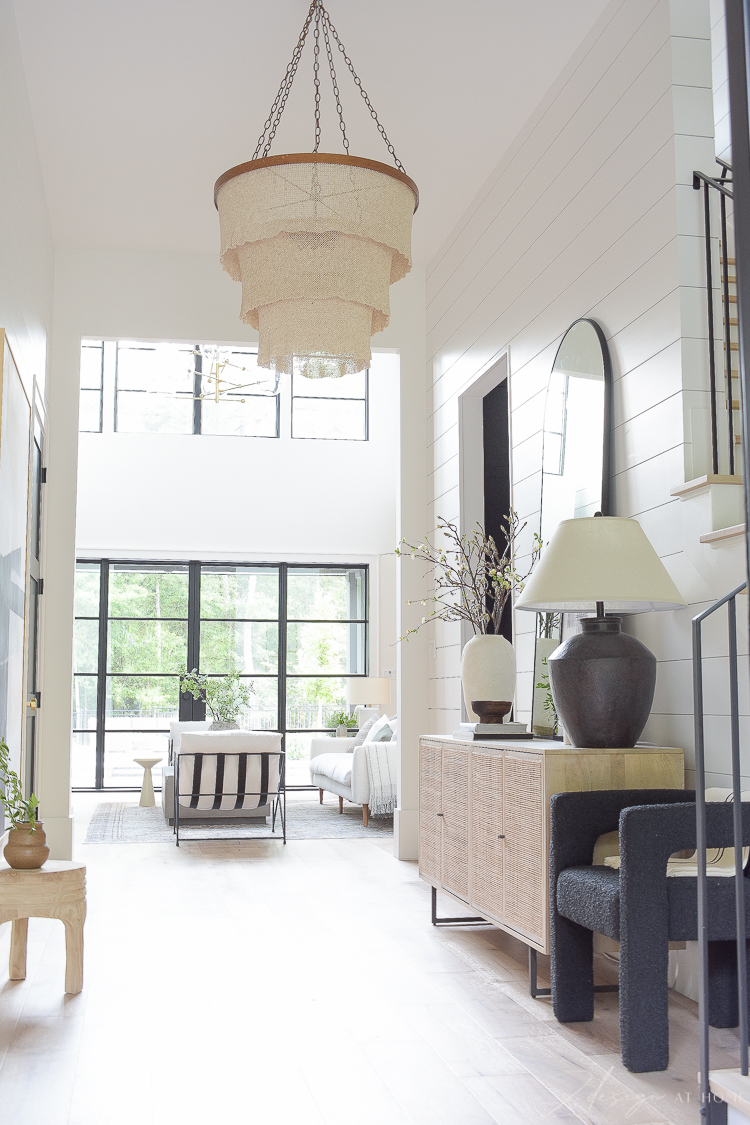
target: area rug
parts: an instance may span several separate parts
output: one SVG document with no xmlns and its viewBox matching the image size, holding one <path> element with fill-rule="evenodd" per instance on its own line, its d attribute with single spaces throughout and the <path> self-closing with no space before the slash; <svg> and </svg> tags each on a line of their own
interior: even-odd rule
<svg viewBox="0 0 750 1125">
<path fill-rule="evenodd" d="M 322 805 L 316 800 L 308 802 L 288 801 L 287 806 L 287 840 L 299 840 L 389 837 L 393 835 L 393 821 L 391 817 L 371 818 L 367 828 L 363 826 L 361 809 L 357 807 L 344 808 L 344 812 L 339 814 L 337 805 Z M 143 808 L 137 804 L 113 802 L 99 804 L 93 813 L 84 843 L 89 844 L 174 842 L 173 828 L 166 822 L 161 807 Z M 246 836 L 271 837 L 270 825 L 256 825 L 234 822 L 230 824 L 181 824 L 181 842 L 199 842 L 210 839 L 222 839 Z"/>
</svg>

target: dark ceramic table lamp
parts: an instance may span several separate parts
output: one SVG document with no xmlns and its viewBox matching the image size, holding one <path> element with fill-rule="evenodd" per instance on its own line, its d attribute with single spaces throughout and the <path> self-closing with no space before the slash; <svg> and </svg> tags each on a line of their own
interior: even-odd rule
<svg viewBox="0 0 750 1125">
<path fill-rule="evenodd" d="M 626 748 L 635 746 L 648 719 L 653 699 L 656 676 L 656 659 L 646 646 L 620 629 L 622 620 L 616 613 L 676 609 L 686 604 L 639 524 L 633 519 L 599 516 L 562 521 L 559 525 L 516 604 L 516 609 L 572 613 L 595 612 L 595 616 L 581 619 L 582 632 L 565 640 L 548 658 L 550 685 L 558 717 L 574 746 L 592 748 Z"/>
</svg>

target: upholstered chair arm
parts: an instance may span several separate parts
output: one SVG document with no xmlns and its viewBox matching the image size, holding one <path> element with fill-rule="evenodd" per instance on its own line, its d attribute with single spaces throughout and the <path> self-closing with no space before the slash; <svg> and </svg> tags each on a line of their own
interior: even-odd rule
<svg viewBox="0 0 750 1125">
<path fill-rule="evenodd" d="M 351 785 L 352 789 L 352 802 L 356 804 L 365 804 L 369 803 L 370 787 L 369 776 L 367 764 L 367 744 L 365 743 L 354 749 L 353 755 Z"/>
<path fill-rule="evenodd" d="M 666 862 L 674 852 L 696 848 L 695 791 L 684 791 L 682 802 L 649 803 L 650 807 L 636 807 L 623 809 L 619 826 L 622 871 L 636 879 L 649 879 L 666 872 Z M 706 806 L 706 843 L 708 848 L 733 847 L 733 804 L 729 802 L 708 802 Z M 750 802 L 742 802 L 743 846 L 750 846 Z"/>
<path fill-rule="evenodd" d="M 311 739 L 310 748 L 310 757 L 311 759 L 320 754 L 333 753 L 343 753 L 351 751 L 353 740 L 333 737 L 321 737 Z"/>
<path fill-rule="evenodd" d="M 550 804 L 550 896 L 553 903 L 558 875 L 564 868 L 591 864 L 596 840 L 602 835 L 619 829 L 621 810 L 635 806 L 691 801 L 695 794 L 682 790 L 613 790 L 607 791 L 569 792 L 553 795 Z"/>
</svg>

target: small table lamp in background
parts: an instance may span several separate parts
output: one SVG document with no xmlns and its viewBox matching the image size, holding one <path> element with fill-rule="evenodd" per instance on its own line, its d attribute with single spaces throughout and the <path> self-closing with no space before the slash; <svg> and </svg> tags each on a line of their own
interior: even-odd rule
<svg viewBox="0 0 750 1125">
<path fill-rule="evenodd" d="M 347 680 L 347 701 L 349 705 L 356 705 L 356 711 L 359 729 L 370 718 L 379 718 L 381 706 L 389 707 L 391 700 L 391 682 L 390 678 L 358 677 Z"/>
<path fill-rule="evenodd" d="M 621 619 L 613 613 L 676 609 L 686 604 L 638 522 L 632 519 L 599 516 L 561 521 L 514 607 L 528 611 L 594 612 L 597 616 L 581 619 L 582 633 L 566 639 L 548 658 L 549 678 L 556 712 L 574 746 L 593 748 L 628 748 L 636 745 L 650 713 L 656 681 L 656 658 L 643 643 L 621 631 Z"/>
</svg>

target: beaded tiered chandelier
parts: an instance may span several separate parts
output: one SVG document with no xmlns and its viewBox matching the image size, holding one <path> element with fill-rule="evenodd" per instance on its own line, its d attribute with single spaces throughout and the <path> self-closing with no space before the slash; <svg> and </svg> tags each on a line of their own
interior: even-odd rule
<svg viewBox="0 0 750 1125">
<path fill-rule="evenodd" d="M 313 0 L 296 46 L 251 161 L 229 169 L 215 182 L 214 197 L 220 220 L 222 265 L 234 280 L 242 282 L 241 320 L 259 331 L 258 365 L 277 374 L 296 372 L 310 378 L 339 377 L 363 370 L 371 363 L 370 337 L 386 327 L 390 318 L 389 287 L 411 270 L 411 224 L 418 202 L 418 189 L 403 169 L 321 0 Z M 313 152 L 270 156 L 270 151 L 311 26 L 314 40 L 315 138 Z M 396 166 L 350 155 L 334 63 L 334 49 L 340 52 Z M 344 153 L 320 153 L 320 65 L 321 39 L 326 55 L 335 99 Z"/>
</svg>

